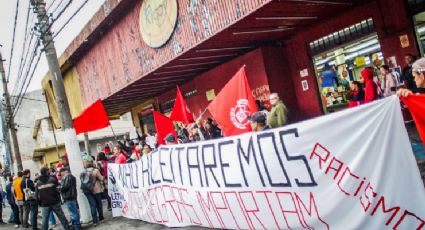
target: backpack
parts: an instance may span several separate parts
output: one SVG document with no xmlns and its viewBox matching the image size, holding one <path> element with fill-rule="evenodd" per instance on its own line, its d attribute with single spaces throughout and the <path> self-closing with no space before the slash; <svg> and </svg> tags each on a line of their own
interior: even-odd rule
<svg viewBox="0 0 425 230">
<path fill-rule="evenodd" d="M 36 198 L 35 192 L 33 191 L 29 188 L 28 187 L 28 179 L 25 180 L 25 184 L 26 184 L 24 189 L 23 190 L 23 191 L 25 198 L 26 201 L 33 200 L 37 199 Z"/>
<path fill-rule="evenodd" d="M 84 171 L 80 174 L 81 186 L 80 185 L 81 190 L 85 193 L 92 193 L 93 188 L 94 188 L 95 183 L 92 173 L 93 175 L 93 170 L 90 171 L 86 169 L 85 171 Z"/>
</svg>

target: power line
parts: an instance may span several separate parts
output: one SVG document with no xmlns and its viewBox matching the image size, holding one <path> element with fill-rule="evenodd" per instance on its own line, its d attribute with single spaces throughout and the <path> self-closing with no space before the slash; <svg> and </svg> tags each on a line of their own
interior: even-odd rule
<svg viewBox="0 0 425 230">
<path fill-rule="evenodd" d="M 34 72 L 40 58 L 41 54 L 40 55 L 35 66 L 27 84 L 25 87 L 25 90 L 21 90 L 24 88 L 22 86 L 19 92 L 14 111 L 13 116 L 15 116 L 19 109 L 22 103 L 22 98 L 25 94 L 33 77 Z M 53 37 L 54 38 L 60 34 L 63 30 L 70 22 L 81 10 L 88 2 L 88 0 L 84 1 L 79 7 L 70 17 L 62 26 L 58 31 Z M 64 8 L 59 13 L 57 17 L 53 19 L 51 25 L 50 23 L 49 29 L 53 24 L 53 23 L 57 21 L 61 15 L 62 15 L 72 2 L 72 0 L 70 0 Z M 25 85 L 26 80 L 28 76 L 28 74 L 23 81 L 23 85 Z M 44 46 L 48 46 L 50 44 L 48 44 Z M 40 39 L 39 37 L 38 42 Z M 32 62 L 33 61 L 29 62 L 32 63 Z"/>
<path fill-rule="evenodd" d="M 15 39 L 17 23 L 18 19 L 19 7 L 19 0 L 17 0 L 15 13 L 14 26 L 12 38 L 12 42 L 10 56 L 9 60 L 8 73 L 6 78 L 6 82 L 10 81 L 9 80 L 12 60 L 13 56 L 13 52 Z"/>
<path fill-rule="evenodd" d="M 25 56 L 24 60 L 23 58 L 22 67 L 21 65 L 18 72 L 18 76 L 13 89 L 12 94 L 15 95 L 16 95 L 17 90 L 19 85 L 20 79 L 21 81 L 22 74 L 24 70 L 24 69 L 27 65 L 28 58 L 30 54 L 30 50 L 33 50 L 31 49 L 30 49 L 32 42 L 35 36 L 33 35 L 32 35 L 27 48 L 24 49 L 26 49 Z"/>
<path fill-rule="evenodd" d="M 32 64 L 37 53 L 38 45 L 37 44 L 39 44 L 40 38 L 38 38 L 36 45 L 31 56 L 30 63 L 28 68 L 25 74 L 25 78 L 24 79 L 18 95 L 18 97 L 15 103 L 15 107 L 13 113 L 10 115 L 13 116 L 17 113 L 17 110 L 20 105 L 21 97 L 25 96 L 22 93 L 25 86 L 25 83 L 29 75 L 29 73 L 31 69 Z M 33 69 L 32 74 L 30 78 L 31 79 L 33 75 L 41 57 L 41 51 L 40 54 Z"/>
<path fill-rule="evenodd" d="M 30 81 L 28 81 L 23 94 L 21 95 L 25 95 L 25 94 L 27 91 L 30 83 L 33 77 L 38 64 L 42 55 L 41 54 L 43 53 L 39 52 L 41 53 L 39 54 L 35 65 L 31 74 L 31 76 L 29 80 Z M 17 103 L 19 103 L 15 109 L 13 115 L 14 116 L 16 116 L 17 112 L 19 111 L 20 107 L 22 104 L 23 100 L 23 96 L 22 96 L 19 102 Z"/>
<path fill-rule="evenodd" d="M 28 4 L 28 8 L 26 18 L 25 35 L 25 36 L 22 48 L 21 55 L 18 72 L 18 77 L 15 86 L 19 83 L 20 74 L 21 74 L 23 67 L 24 59 L 23 57 L 26 45 L 27 45 L 28 31 L 29 20 L 29 16 L 31 8 L 30 1 Z M 33 37 L 33 35 L 30 40 L 30 44 Z M 12 92 L 13 93 L 14 89 Z"/>
<path fill-rule="evenodd" d="M 48 6 L 46 11 L 49 11 L 52 6 L 53 6 L 56 1 L 57 0 L 53 0 L 49 6 L 49 8 Z M 61 0 L 55 10 L 58 8 L 58 7 L 62 2 Z"/>
<path fill-rule="evenodd" d="M 88 2 L 88 0 L 84 0 L 86 1 L 84 2 L 83 3 L 70 17 L 58 31 L 53 37 L 54 39 L 69 23 L 80 11 Z"/>
</svg>

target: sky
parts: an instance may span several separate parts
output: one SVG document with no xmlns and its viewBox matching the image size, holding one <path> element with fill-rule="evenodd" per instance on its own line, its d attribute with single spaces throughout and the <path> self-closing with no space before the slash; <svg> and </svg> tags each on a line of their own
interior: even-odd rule
<svg viewBox="0 0 425 230">
<path fill-rule="evenodd" d="M 23 75 L 19 84 L 17 82 L 20 60 L 21 56 L 25 56 L 26 50 L 33 50 L 24 47 L 25 36 L 28 43 L 30 40 L 30 36 L 26 36 L 25 30 L 27 14 L 30 0 L 19 0 L 19 10 L 17 22 L 12 62 L 10 56 L 12 41 L 16 8 L 17 0 L 0 0 L 0 26 L 1 30 L 0 35 L 0 50 L 3 56 L 6 75 L 8 75 L 9 65 L 10 67 L 10 75 L 8 88 L 11 95 L 15 87 L 15 93 L 20 91 L 16 86 L 22 86 Z M 59 57 L 97 11 L 106 0 L 89 0 L 75 17 L 70 21 L 55 39 L 55 44 L 58 56 Z M 39 89 L 41 89 L 41 81 L 48 71 L 48 67 L 45 55 L 43 52 L 41 58 L 37 66 L 34 76 L 30 83 L 27 92 Z M 84 4 L 85 0 L 73 0 L 69 6 L 52 26 L 52 32 L 55 34 L 76 11 L 81 6 Z M 49 8 L 48 12 L 53 14 L 53 18 L 56 18 L 59 13 L 67 4 L 70 0 L 46 0 L 46 8 Z M 29 28 L 33 28 L 37 19 L 31 9 L 29 16 Z M 34 37 L 33 44 L 36 39 Z"/>
</svg>

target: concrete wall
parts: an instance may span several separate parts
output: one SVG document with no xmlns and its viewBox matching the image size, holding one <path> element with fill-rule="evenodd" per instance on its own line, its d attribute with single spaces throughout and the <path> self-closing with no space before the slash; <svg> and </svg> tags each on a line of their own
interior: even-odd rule
<svg viewBox="0 0 425 230">
<path fill-rule="evenodd" d="M 41 90 L 37 90 L 25 94 L 26 98 L 41 100 L 41 101 L 30 100 L 24 98 L 22 104 L 15 117 L 15 122 L 17 125 L 17 136 L 24 170 L 25 169 L 29 169 L 32 171 L 39 171 L 40 163 L 32 161 L 33 151 L 37 144 L 35 139 L 33 139 L 33 129 L 35 124 L 35 120 L 38 119 L 49 116 L 47 106 L 45 102 L 45 98 Z"/>
</svg>

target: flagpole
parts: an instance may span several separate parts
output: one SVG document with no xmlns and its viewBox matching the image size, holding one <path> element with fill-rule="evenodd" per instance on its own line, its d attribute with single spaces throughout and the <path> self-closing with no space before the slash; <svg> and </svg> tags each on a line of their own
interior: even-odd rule
<svg viewBox="0 0 425 230">
<path fill-rule="evenodd" d="M 113 134 L 115 140 L 117 140 L 117 137 L 111 124 L 110 126 L 111 130 Z"/>
<path fill-rule="evenodd" d="M 204 114 L 205 114 L 208 109 L 208 106 L 198 117 L 196 120 L 200 120 Z"/>
</svg>

